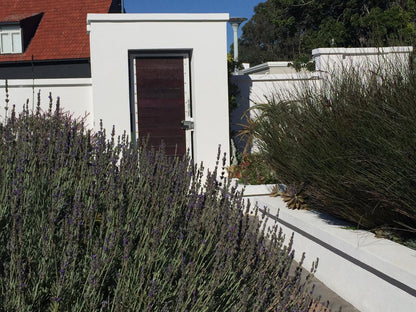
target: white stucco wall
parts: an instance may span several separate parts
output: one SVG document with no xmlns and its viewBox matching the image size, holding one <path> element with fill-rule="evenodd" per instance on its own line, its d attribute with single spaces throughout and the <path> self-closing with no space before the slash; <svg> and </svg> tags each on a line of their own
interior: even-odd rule
<svg viewBox="0 0 416 312">
<path fill-rule="evenodd" d="M 373 47 L 363 48 L 320 48 L 312 50 L 312 56 L 315 62 L 317 71 L 326 72 L 331 74 L 337 71 L 348 70 L 352 68 L 362 71 L 371 70 L 387 70 L 404 68 L 408 66 L 409 58 L 409 53 L 413 52 L 413 47 L 409 46 L 398 46 L 396 47 L 383 47 L 377 48 Z"/>
<path fill-rule="evenodd" d="M 16 112 L 21 112 L 28 99 L 29 100 L 28 109 L 36 108 L 38 100 L 38 94 L 40 90 L 40 101 L 42 110 L 47 111 L 49 107 L 49 93 L 52 93 L 54 108 L 58 96 L 60 99 L 60 106 L 64 112 L 70 112 L 74 118 L 83 118 L 86 116 L 85 120 L 87 127 L 92 127 L 93 123 L 92 108 L 92 87 L 90 78 L 70 78 L 66 79 L 22 79 L 20 80 L 16 79 L 8 80 L 9 112 L 14 104 L 16 108 Z M 5 80 L 0 80 L 0 117 L 3 121 L 5 114 L 6 96 L 5 85 Z"/>
<path fill-rule="evenodd" d="M 313 211 L 288 209 L 281 197 L 271 197 L 265 194 L 271 191 L 271 186 L 256 190 L 249 186 L 245 191 L 252 194 L 249 198 L 252 204 L 257 201 L 258 207 L 262 210 L 267 208 L 271 216 L 266 220 L 267 226 L 271 227 L 275 225 L 273 217 L 278 216 L 277 224 L 282 230 L 287 239 L 294 233 L 294 240 L 295 260 L 299 261 L 305 251 L 306 257 L 302 266 L 308 270 L 312 267 L 312 262 L 319 258 L 319 264 L 315 276 L 328 287 L 362 312 L 402 312 L 415 311 L 416 303 L 415 291 L 416 287 L 416 251 L 404 246 L 383 238 L 376 238 L 374 234 L 366 231 L 346 229 L 343 222 L 332 217 L 319 214 Z M 338 309 L 338 306 L 332 306 L 333 310 Z M 254 194 L 263 194 L 258 197 Z M 316 291 L 314 295 L 320 295 Z"/>
<path fill-rule="evenodd" d="M 90 36 L 91 62 L 93 89 L 93 106 L 95 127 L 98 127 L 99 119 L 103 120 L 105 129 L 110 130 L 114 124 L 118 135 L 125 131 L 130 135 L 130 114 L 129 51 L 138 51 L 142 50 L 161 51 L 192 50 L 191 65 L 191 100 L 193 108 L 193 118 L 195 123 L 194 138 L 194 158 L 197 163 L 204 162 L 205 167 L 214 167 L 217 148 L 220 143 L 223 151 L 229 155 L 229 134 L 226 48 L 226 25 L 229 18 L 229 14 L 89 14 L 87 18 L 87 25 Z"/>
<path fill-rule="evenodd" d="M 240 71 L 238 75 L 232 77 L 232 81 L 238 85 L 240 93 L 237 99 L 239 106 L 236 110 L 231 113 L 231 129 L 236 133 L 242 128 L 241 124 L 245 122 L 241 118 L 248 109 L 258 104 L 267 103 L 268 99 L 281 96 L 288 98 L 296 94 L 297 90 L 300 90 L 306 86 L 311 86 L 321 88 L 323 87 L 323 82 L 332 78 L 339 77 L 341 73 L 346 73 L 352 69 L 356 70 L 361 75 L 367 75 L 371 76 L 375 73 L 382 74 L 390 73 L 403 70 L 409 66 L 409 56 L 413 49 L 410 45 L 406 47 L 362 48 L 322 48 L 314 49 L 312 53 L 316 66 L 316 71 L 311 73 L 306 72 L 287 74 L 265 74 L 261 71 L 256 73 L 256 69 L 269 68 L 272 62 L 262 64 Z M 241 152 L 245 142 L 238 143 L 238 138 L 236 143 Z M 254 117 L 253 111 L 250 111 L 250 117 Z"/>
<path fill-rule="evenodd" d="M 255 104 L 268 102 L 265 100 L 279 94 L 284 94 L 289 95 L 312 80 L 318 80 L 324 78 L 329 78 L 327 74 L 334 75 L 339 74 L 339 70 L 347 70 L 354 68 L 363 74 L 368 70 L 387 70 L 405 68 L 408 66 L 409 56 L 413 49 L 410 45 L 406 47 L 363 48 L 320 48 L 312 50 L 312 56 L 316 64 L 316 72 L 310 73 L 306 72 L 278 74 L 265 73 L 262 71 L 256 72 L 259 68 L 270 68 L 271 64 L 284 62 L 269 62 L 239 71 L 239 75 L 232 77 L 234 83 L 238 84 L 241 93 L 239 101 L 243 102 L 248 100 L 251 107 Z"/>
<path fill-rule="evenodd" d="M 235 75 L 231 77 L 231 81 L 238 86 L 239 92 L 237 99 L 238 107 L 230 113 L 231 129 L 235 143 L 239 151 L 242 152 L 245 145 L 245 140 L 240 137 L 234 137 L 244 127 L 245 121 L 242 117 L 246 115 L 251 118 L 255 118 L 257 112 L 251 109 L 258 104 L 265 104 L 274 98 L 277 100 L 282 98 L 287 99 L 304 88 L 313 87 L 318 87 L 320 82 L 318 73 L 311 73 L 301 72 L 303 73 L 279 74 L 262 74 L 240 75 Z M 251 151 L 257 151 L 254 147 Z"/>
<path fill-rule="evenodd" d="M 279 98 L 288 98 L 292 95 L 313 84 L 316 84 L 320 77 L 317 73 L 294 73 L 292 74 L 281 74 L 249 75 L 249 80 L 251 81 L 250 106 L 253 106 L 257 104 L 266 103 L 274 97 Z M 239 81 L 239 77 L 238 75 L 234 81 Z"/>
</svg>

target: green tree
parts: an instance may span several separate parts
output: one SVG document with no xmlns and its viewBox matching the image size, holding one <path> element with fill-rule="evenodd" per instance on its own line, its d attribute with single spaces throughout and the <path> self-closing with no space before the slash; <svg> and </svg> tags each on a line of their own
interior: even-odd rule
<svg viewBox="0 0 416 312">
<path fill-rule="evenodd" d="M 404 1 L 366 1 L 350 0 L 346 1 L 314 0 L 268 0 L 257 5 L 254 9 L 255 13 L 251 19 L 244 25 L 240 45 L 239 57 L 242 62 L 248 62 L 253 65 L 272 60 L 298 60 L 310 55 L 312 49 L 320 47 L 358 47 L 399 45 L 412 45 L 416 36 L 416 5 L 414 0 Z"/>
</svg>

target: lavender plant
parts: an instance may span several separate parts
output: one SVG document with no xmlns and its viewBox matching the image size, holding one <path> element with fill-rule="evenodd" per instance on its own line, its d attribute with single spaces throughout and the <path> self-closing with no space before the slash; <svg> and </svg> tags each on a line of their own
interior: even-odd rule
<svg viewBox="0 0 416 312">
<path fill-rule="evenodd" d="M 82 122 L 60 112 L 59 101 L 56 110 L 43 113 L 39 108 L 32 114 L 26 109 L 17 117 L 14 112 L 6 123 L 0 124 L 0 243 L 0 311 L 283 311 L 307 311 L 312 299 L 306 288 L 311 275 L 304 279 L 300 277 L 300 266 L 294 275 L 289 273 L 294 253 L 291 242 L 284 246 L 284 237 L 277 227 L 266 228 L 256 209 L 244 204 L 241 195 L 217 168 L 203 179 L 203 168 L 194 166 L 188 157 L 166 157 L 162 150 L 147 149 L 137 142 L 130 142 L 126 136 L 116 139 L 113 132 L 108 139 L 104 130 L 94 133 L 86 129 Z M 249 211 L 254 212 L 255 217 L 250 217 Z"/>
</svg>

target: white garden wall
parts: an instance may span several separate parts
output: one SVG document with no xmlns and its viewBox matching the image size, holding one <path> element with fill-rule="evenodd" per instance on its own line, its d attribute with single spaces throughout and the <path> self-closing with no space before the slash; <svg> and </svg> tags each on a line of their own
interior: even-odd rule
<svg viewBox="0 0 416 312">
<path fill-rule="evenodd" d="M 349 70 L 353 69 L 364 75 L 372 75 L 393 69 L 399 71 L 409 66 L 409 60 L 410 54 L 414 49 L 410 46 L 404 47 L 364 48 L 320 48 L 312 50 L 312 56 L 315 62 L 315 67 L 316 71 L 310 73 L 306 72 L 282 74 L 264 74 L 264 72 L 272 72 L 274 62 L 269 62 L 241 70 L 238 75 L 233 75 L 231 81 L 238 86 L 240 93 L 237 99 L 239 107 L 231 113 L 231 129 L 236 133 L 244 126 L 240 125 L 246 123 L 242 119 L 243 115 L 251 108 L 257 104 L 267 103 L 270 99 L 282 97 L 289 98 L 299 90 L 307 86 L 321 87 L 324 80 L 329 79 Z M 242 151 L 244 143 L 236 139 L 236 144 L 239 150 Z M 251 118 L 256 117 L 252 110 L 248 114 Z M 280 67 L 284 62 L 279 62 Z M 288 66 L 288 70 L 293 69 Z"/>
<path fill-rule="evenodd" d="M 231 112 L 230 120 L 232 133 L 236 133 L 242 129 L 245 122 L 243 118 L 246 115 L 253 119 L 257 113 L 253 110 L 248 110 L 259 104 L 265 104 L 270 100 L 282 98 L 289 98 L 295 93 L 303 88 L 313 85 L 318 86 L 320 83 L 320 77 L 318 73 L 310 73 L 302 72 L 300 73 L 274 74 L 263 74 L 235 75 L 231 77 L 231 82 L 237 85 L 240 93 L 237 98 L 238 107 Z M 241 152 L 244 147 L 245 142 L 238 138 L 234 140 L 237 147 Z"/>
<path fill-rule="evenodd" d="M 130 107 L 129 52 L 147 51 L 151 53 L 160 52 L 190 51 L 191 55 L 190 62 L 191 88 L 191 102 L 195 127 L 194 132 L 194 158 L 197 163 L 203 161 L 207 167 L 214 167 L 217 148 L 220 143 L 223 151 L 229 155 L 229 127 L 228 110 L 226 25 L 229 18 L 228 14 L 89 14 L 87 18 L 88 30 L 90 34 L 91 62 L 93 89 L 93 106 L 95 127 L 98 127 L 100 118 L 104 120 L 104 126 L 109 130 L 114 124 L 118 135 L 125 131 L 130 135 Z"/>
<path fill-rule="evenodd" d="M 413 47 L 409 46 L 403 46 L 401 47 L 386 47 L 376 48 L 372 47 L 366 48 L 320 48 L 312 50 L 312 56 L 316 65 L 316 71 L 332 74 L 338 71 L 347 70 L 353 68 L 364 71 L 372 71 L 398 69 L 407 67 L 409 63 L 409 54 L 413 51 Z"/>
<path fill-rule="evenodd" d="M 22 79 L 18 80 L 16 79 L 8 80 L 9 110 L 9 114 L 14 104 L 16 108 L 16 112 L 21 112 L 27 101 L 29 101 L 28 105 L 29 109 L 36 108 L 38 100 L 38 94 L 40 91 L 40 101 L 42 110 L 46 111 L 49 107 L 49 93 L 52 93 L 54 108 L 58 96 L 60 99 L 60 105 L 63 111 L 69 111 L 76 118 L 82 118 L 86 116 L 85 120 L 88 127 L 92 127 L 93 122 L 92 115 L 92 87 L 90 78 L 69 78 L 67 79 Z M 2 121 L 5 116 L 6 94 L 5 87 L 5 80 L 0 80 L 0 117 Z"/>
<path fill-rule="evenodd" d="M 344 224 L 340 221 L 312 211 L 300 210 L 289 210 L 281 197 L 271 197 L 263 194 L 270 192 L 271 187 L 260 190 L 247 186 L 247 193 L 251 203 L 256 203 L 262 212 L 268 211 L 267 216 L 267 225 L 273 227 L 276 221 L 288 240 L 294 232 L 294 240 L 295 260 L 300 261 L 303 251 L 307 255 L 303 266 L 307 269 L 311 268 L 312 262 L 319 258 L 319 264 L 315 276 L 328 287 L 362 312 L 404 312 L 415 311 L 416 303 L 416 251 L 388 240 L 374 237 L 374 234 L 366 231 L 346 229 Z M 264 196 L 254 196 L 256 192 Z"/>
</svg>

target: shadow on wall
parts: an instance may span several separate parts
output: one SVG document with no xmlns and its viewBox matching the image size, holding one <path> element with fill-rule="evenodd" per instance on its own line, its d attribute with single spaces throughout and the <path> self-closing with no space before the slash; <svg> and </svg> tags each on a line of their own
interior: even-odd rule
<svg viewBox="0 0 416 312">
<path fill-rule="evenodd" d="M 248 114 L 248 110 L 250 107 L 250 95 L 253 83 L 248 75 L 231 76 L 231 82 L 237 84 L 239 88 L 240 93 L 237 99 L 238 106 L 230 114 L 230 121 L 231 137 L 234 141 L 237 152 L 242 153 L 247 141 L 247 137 L 242 136 L 238 136 L 239 131 L 242 130 L 247 123 L 245 116 Z"/>
</svg>

